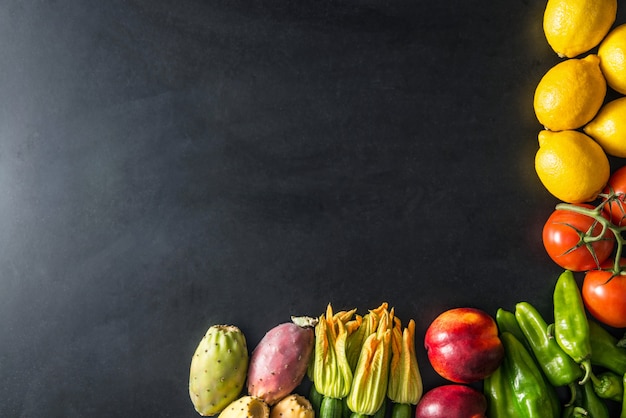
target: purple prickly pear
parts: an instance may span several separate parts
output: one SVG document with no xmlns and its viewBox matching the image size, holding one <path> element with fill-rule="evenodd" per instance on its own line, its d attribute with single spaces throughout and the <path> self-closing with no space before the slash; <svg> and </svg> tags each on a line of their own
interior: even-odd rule
<svg viewBox="0 0 626 418">
<path fill-rule="evenodd" d="M 220 413 L 218 418 L 269 418 L 270 412 L 269 406 L 261 399 L 247 395 L 236 400 L 231 403 Z"/>
<path fill-rule="evenodd" d="M 292 317 L 292 322 L 278 325 L 266 333 L 252 353 L 249 364 L 247 389 L 249 394 L 263 399 L 267 404 L 272 405 L 291 393 L 301 382 L 305 376 L 314 345 L 314 329 L 317 319 L 308 317 Z"/>
<path fill-rule="evenodd" d="M 211 416 L 217 414 L 240 396 L 244 386 L 249 362 L 249 356 L 245 338 L 240 329 L 232 325 L 212 325 L 200 342 L 191 360 L 189 384 L 189 394 L 196 411 L 203 416 Z"/>
</svg>

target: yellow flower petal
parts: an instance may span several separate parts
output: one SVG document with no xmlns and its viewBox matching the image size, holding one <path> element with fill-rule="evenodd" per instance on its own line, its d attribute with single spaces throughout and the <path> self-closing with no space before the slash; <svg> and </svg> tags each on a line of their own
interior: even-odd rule
<svg viewBox="0 0 626 418">
<path fill-rule="evenodd" d="M 351 389 L 347 399 L 347 403 L 350 410 L 356 413 L 364 415 L 372 415 L 381 407 L 386 395 L 389 371 L 390 345 L 391 331 L 389 330 L 381 334 L 376 333 L 370 334 L 364 343 L 361 352 L 352 383 Z"/>
<path fill-rule="evenodd" d="M 328 397 L 340 399 L 345 397 L 349 392 L 352 381 L 352 372 L 348 364 L 346 353 L 346 347 L 347 331 L 344 323 L 332 315 L 332 309 L 329 304 L 327 310 L 327 315 L 330 314 L 330 317 L 322 315 L 318 323 L 315 328 L 315 341 L 314 362 L 312 374 L 316 390 L 323 395 Z"/>
<path fill-rule="evenodd" d="M 388 392 L 388 396 L 394 403 L 417 404 L 423 393 L 423 384 L 415 352 L 415 344 L 414 340 L 415 330 L 415 322 L 411 319 L 407 327 L 401 334 L 400 330 L 401 328 L 400 321 L 396 321 L 392 333 L 392 356 L 390 368 L 390 372 Z"/>
</svg>

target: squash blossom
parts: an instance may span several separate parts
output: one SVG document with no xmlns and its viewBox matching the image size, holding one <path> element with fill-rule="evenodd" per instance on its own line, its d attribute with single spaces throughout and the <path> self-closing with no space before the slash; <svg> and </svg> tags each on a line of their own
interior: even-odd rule
<svg viewBox="0 0 626 418">
<path fill-rule="evenodd" d="M 362 317 L 359 315 L 355 315 L 356 308 L 348 311 L 340 311 L 333 314 L 331 305 L 328 304 L 326 318 L 332 318 L 333 325 L 339 322 L 344 323 L 347 334 L 347 339 L 349 339 L 352 333 L 353 333 L 360 328 L 362 321 Z M 313 383 L 315 376 L 315 361 L 316 355 L 312 355 L 307 370 L 307 376 Z M 316 333 L 318 332 L 316 328 Z"/>
<path fill-rule="evenodd" d="M 332 317 L 334 321 L 340 321 L 345 325 L 347 326 L 350 322 L 354 315 L 356 311 L 356 308 L 353 309 L 348 311 L 340 311 L 334 314 L 330 305 L 330 303 L 327 307 L 327 317 Z"/>
<path fill-rule="evenodd" d="M 347 355 L 349 364 L 352 370 L 355 370 L 363 344 L 369 335 L 375 332 L 378 326 L 381 316 L 387 311 L 388 303 L 384 302 L 378 308 L 369 311 L 369 313 L 362 317 L 360 325 L 354 332 L 350 334 L 347 340 Z"/>
<path fill-rule="evenodd" d="M 347 399 L 347 404 L 350 410 L 357 415 L 374 415 L 380 408 L 385 400 L 389 374 L 391 334 L 389 313 L 385 312 L 381 318 L 376 332 L 369 335 L 363 344 L 355 371 L 351 389 Z"/>
<path fill-rule="evenodd" d="M 348 331 L 345 325 L 354 312 L 350 315 L 344 314 L 337 316 L 333 315 L 332 306 L 328 304 L 326 315 L 322 314 L 315 328 L 315 344 L 313 374 L 313 380 L 316 390 L 325 397 L 340 399 L 344 398 L 349 393 L 353 377 L 346 355 L 346 342 Z"/>
<path fill-rule="evenodd" d="M 416 356 L 414 339 L 415 331 L 415 323 L 413 319 L 410 320 L 407 327 L 402 332 L 400 320 L 396 318 L 393 330 L 392 329 L 391 346 L 392 350 L 388 391 L 387 396 L 395 403 L 416 405 L 421 398 L 423 393 L 423 384 Z"/>
</svg>

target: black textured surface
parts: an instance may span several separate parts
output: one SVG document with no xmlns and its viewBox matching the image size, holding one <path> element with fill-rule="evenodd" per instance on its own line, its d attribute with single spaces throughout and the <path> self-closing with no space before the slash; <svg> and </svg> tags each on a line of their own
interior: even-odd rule
<svg viewBox="0 0 626 418">
<path fill-rule="evenodd" d="M 422 346 L 423 332 L 434 317 L 450 307 L 475 306 L 494 314 L 499 306 L 511 309 L 517 301 L 528 300 L 549 314 L 552 288 L 560 269 L 549 261 L 540 241 L 541 226 L 557 202 L 541 186 L 532 167 L 539 127 L 532 112 L 532 94 L 542 74 L 558 60 L 544 40 L 541 23 L 544 1 L 290 1 L 156 0 L 81 2 L 6 0 L 0 6 L 0 331 L 0 417 L 195 417 L 187 392 L 189 359 L 207 327 L 216 323 L 232 323 L 243 329 L 252 348 L 267 330 L 294 315 L 320 315 L 330 301 L 336 309 L 356 307 L 362 312 L 388 300 L 402 320 L 416 319 L 418 355 L 426 389 L 444 382 L 430 368 Z"/>
</svg>

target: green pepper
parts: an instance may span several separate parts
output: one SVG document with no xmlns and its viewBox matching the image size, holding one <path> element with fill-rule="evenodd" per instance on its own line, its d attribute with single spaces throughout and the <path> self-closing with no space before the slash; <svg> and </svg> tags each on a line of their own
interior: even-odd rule
<svg viewBox="0 0 626 418">
<path fill-rule="evenodd" d="M 588 417 L 587 411 L 582 407 L 583 403 L 582 394 L 582 389 L 580 385 L 576 385 L 575 389 L 575 396 L 573 401 L 568 405 L 564 407 L 563 412 L 561 418 L 581 418 Z"/>
<path fill-rule="evenodd" d="M 624 388 L 623 387 L 623 377 L 616 374 L 610 371 L 607 371 L 597 375 L 591 374 L 591 380 L 594 390 L 599 398 L 608 399 L 618 402 L 622 402 Z"/>
<path fill-rule="evenodd" d="M 572 404 L 572 405 L 567 406 L 563 409 L 563 413 L 560 418 L 592 418 L 590 417 L 589 417 L 587 412 L 584 408 Z"/>
<path fill-rule="evenodd" d="M 578 383 L 583 384 L 588 381 L 591 370 L 591 356 L 592 350 L 590 340 L 590 334 L 588 322 L 580 290 L 572 272 L 566 269 L 559 277 L 556 284 L 553 296 L 554 310 L 554 335 L 558 344 L 566 354 L 570 356 L 576 363 L 580 364 L 584 371 L 583 379 Z"/>
<path fill-rule="evenodd" d="M 503 332 L 500 337 L 505 351 L 505 360 L 508 371 L 507 375 L 512 387 L 513 397 L 521 416 L 528 418 L 539 417 L 543 418 L 558 417 L 560 413 L 560 408 L 554 387 L 547 384 L 540 369 L 531 355 L 517 338 L 509 332 Z"/>
<path fill-rule="evenodd" d="M 514 313 L 503 308 L 499 308 L 496 313 L 496 322 L 500 333 L 505 332 L 509 332 L 513 334 L 518 340 L 524 344 L 528 351 L 532 353 L 530 345 L 526 339 L 519 325 Z"/>
<path fill-rule="evenodd" d="M 592 350 L 592 354 L 591 361 L 593 365 L 600 366 L 612 371 L 618 375 L 622 375 L 626 374 L 626 349 L 617 346 L 618 339 L 611 334 L 597 322 L 590 320 L 589 323 L 590 338 Z"/>
<path fill-rule="evenodd" d="M 576 362 L 567 354 L 563 351 L 554 338 L 550 338 L 547 330 L 548 326 L 544 319 L 534 306 L 527 302 L 521 302 L 516 305 L 515 316 L 518 324 L 529 344 L 537 362 L 551 385 L 558 387 L 563 386 L 568 386 L 572 395 L 568 404 L 572 403 L 576 395 L 575 382 L 582 377 L 582 370 Z"/>
<path fill-rule="evenodd" d="M 609 413 L 608 408 L 604 400 L 598 397 L 594 390 L 591 379 L 582 385 L 583 392 L 582 397 L 583 401 L 582 406 L 587 412 L 589 417 L 596 418 L 609 418 Z"/>
<path fill-rule="evenodd" d="M 488 409 L 486 414 L 490 418 L 508 418 L 518 416 L 519 414 L 516 403 L 513 400 L 513 392 L 510 378 L 507 373 L 508 369 L 506 366 L 506 359 L 503 359 L 499 367 L 490 375 L 483 380 L 483 392 L 487 400 Z"/>
<path fill-rule="evenodd" d="M 622 377 L 622 382 L 624 385 L 624 395 L 622 398 L 622 411 L 619 416 L 619 418 L 626 418 L 626 374 L 625 372 L 623 379 Z"/>
</svg>

